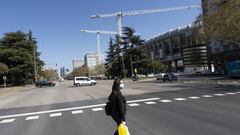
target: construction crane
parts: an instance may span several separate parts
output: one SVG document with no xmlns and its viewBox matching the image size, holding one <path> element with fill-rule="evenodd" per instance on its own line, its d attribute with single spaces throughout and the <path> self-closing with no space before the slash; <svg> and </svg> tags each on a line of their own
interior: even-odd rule
<svg viewBox="0 0 240 135">
<path fill-rule="evenodd" d="M 98 60 L 99 63 L 97 64 L 100 64 L 102 59 L 101 58 L 100 42 L 100 34 L 105 34 L 116 35 L 119 33 L 112 31 L 107 31 L 93 30 L 80 30 L 80 32 L 91 33 L 93 33 L 97 35 L 97 46 Z"/>
<path fill-rule="evenodd" d="M 113 17 L 117 17 L 118 33 L 119 36 L 122 37 L 122 17 L 124 16 L 141 15 L 145 14 L 158 13 L 174 11 L 181 10 L 197 8 L 201 8 L 201 6 L 199 5 L 191 5 L 189 6 L 175 7 L 171 8 L 157 9 L 151 9 L 137 10 L 121 12 L 112 13 L 108 14 L 101 14 L 93 15 L 90 17 L 94 19 L 97 18 L 102 18 Z"/>
</svg>

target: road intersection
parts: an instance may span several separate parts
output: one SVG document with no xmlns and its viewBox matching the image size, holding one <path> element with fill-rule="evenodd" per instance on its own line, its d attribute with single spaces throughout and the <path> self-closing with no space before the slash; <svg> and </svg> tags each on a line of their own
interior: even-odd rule
<svg viewBox="0 0 240 135">
<path fill-rule="evenodd" d="M 126 81 L 126 90 L 123 92 L 128 100 L 127 123 L 132 134 L 151 135 L 186 135 L 190 134 L 199 135 L 227 135 L 237 135 L 240 131 L 238 127 L 240 120 L 240 105 L 240 91 L 238 87 L 208 86 L 197 85 L 175 84 L 171 85 L 152 82 L 136 82 L 134 83 Z M 100 135 L 113 134 L 116 126 L 112 119 L 104 114 L 104 107 L 110 90 L 104 91 L 107 85 L 110 88 L 111 81 L 102 81 L 98 86 L 94 87 L 71 88 L 68 92 L 79 91 L 83 94 L 78 97 L 83 97 L 88 95 L 89 99 L 77 100 L 69 100 L 66 97 L 66 102 L 56 102 L 56 100 L 49 104 L 30 106 L 29 105 L 23 106 L 16 105 L 15 107 L 11 108 L 3 107 L 0 111 L 0 130 L 2 135 L 41 135 L 45 134 L 58 135 L 73 135 L 77 134 L 90 135 Z M 56 91 L 55 94 L 60 94 L 61 88 L 66 88 L 70 86 L 65 84 L 61 84 L 54 88 L 46 88 L 33 90 L 34 93 L 41 89 L 46 92 Z M 97 98 L 96 96 L 100 89 L 102 92 Z M 89 89 L 88 94 L 85 94 L 85 89 Z M 105 98 L 101 96 L 105 94 Z"/>
</svg>

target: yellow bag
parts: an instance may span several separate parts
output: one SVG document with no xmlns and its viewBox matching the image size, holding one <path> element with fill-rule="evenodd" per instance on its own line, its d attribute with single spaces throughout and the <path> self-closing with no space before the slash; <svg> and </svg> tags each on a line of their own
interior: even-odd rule
<svg viewBox="0 0 240 135">
<path fill-rule="evenodd" d="M 118 131 L 119 135 L 130 135 L 128 128 L 125 124 L 121 123 L 118 127 Z"/>
</svg>

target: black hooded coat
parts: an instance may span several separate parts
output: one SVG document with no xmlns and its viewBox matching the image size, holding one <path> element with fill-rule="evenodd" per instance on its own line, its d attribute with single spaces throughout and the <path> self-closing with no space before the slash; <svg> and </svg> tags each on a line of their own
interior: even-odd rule
<svg viewBox="0 0 240 135">
<path fill-rule="evenodd" d="M 120 90 L 119 85 L 116 87 L 113 86 L 112 92 L 109 97 L 108 100 L 111 102 L 112 106 L 112 117 L 117 124 L 117 125 L 121 124 L 121 122 L 125 121 L 125 117 L 127 109 L 126 106 L 126 100 L 124 96 L 122 94 Z"/>
</svg>

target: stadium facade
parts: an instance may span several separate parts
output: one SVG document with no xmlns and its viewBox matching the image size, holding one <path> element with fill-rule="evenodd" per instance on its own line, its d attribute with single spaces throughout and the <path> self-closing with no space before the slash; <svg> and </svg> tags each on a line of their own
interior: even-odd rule
<svg viewBox="0 0 240 135">
<path fill-rule="evenodd" d="M 143 47 L 146 51 L 149 58 L 152 58 L 152 60 L 158 60 L 162 62 L 163 64 L 167 66 L 167 68 L 166 72 L 182 72 L 189 73 L 206 72 L 208 69 L 207 53 L 207 49 L 206 44 L 202 41 L 196 40 L 195 36 L 194 35 L 194 31 L 196 26 L 188 25 L 186 26 L 173 29 L 167 32 L 161 33 L 146 41 Z"/>
</svg>

